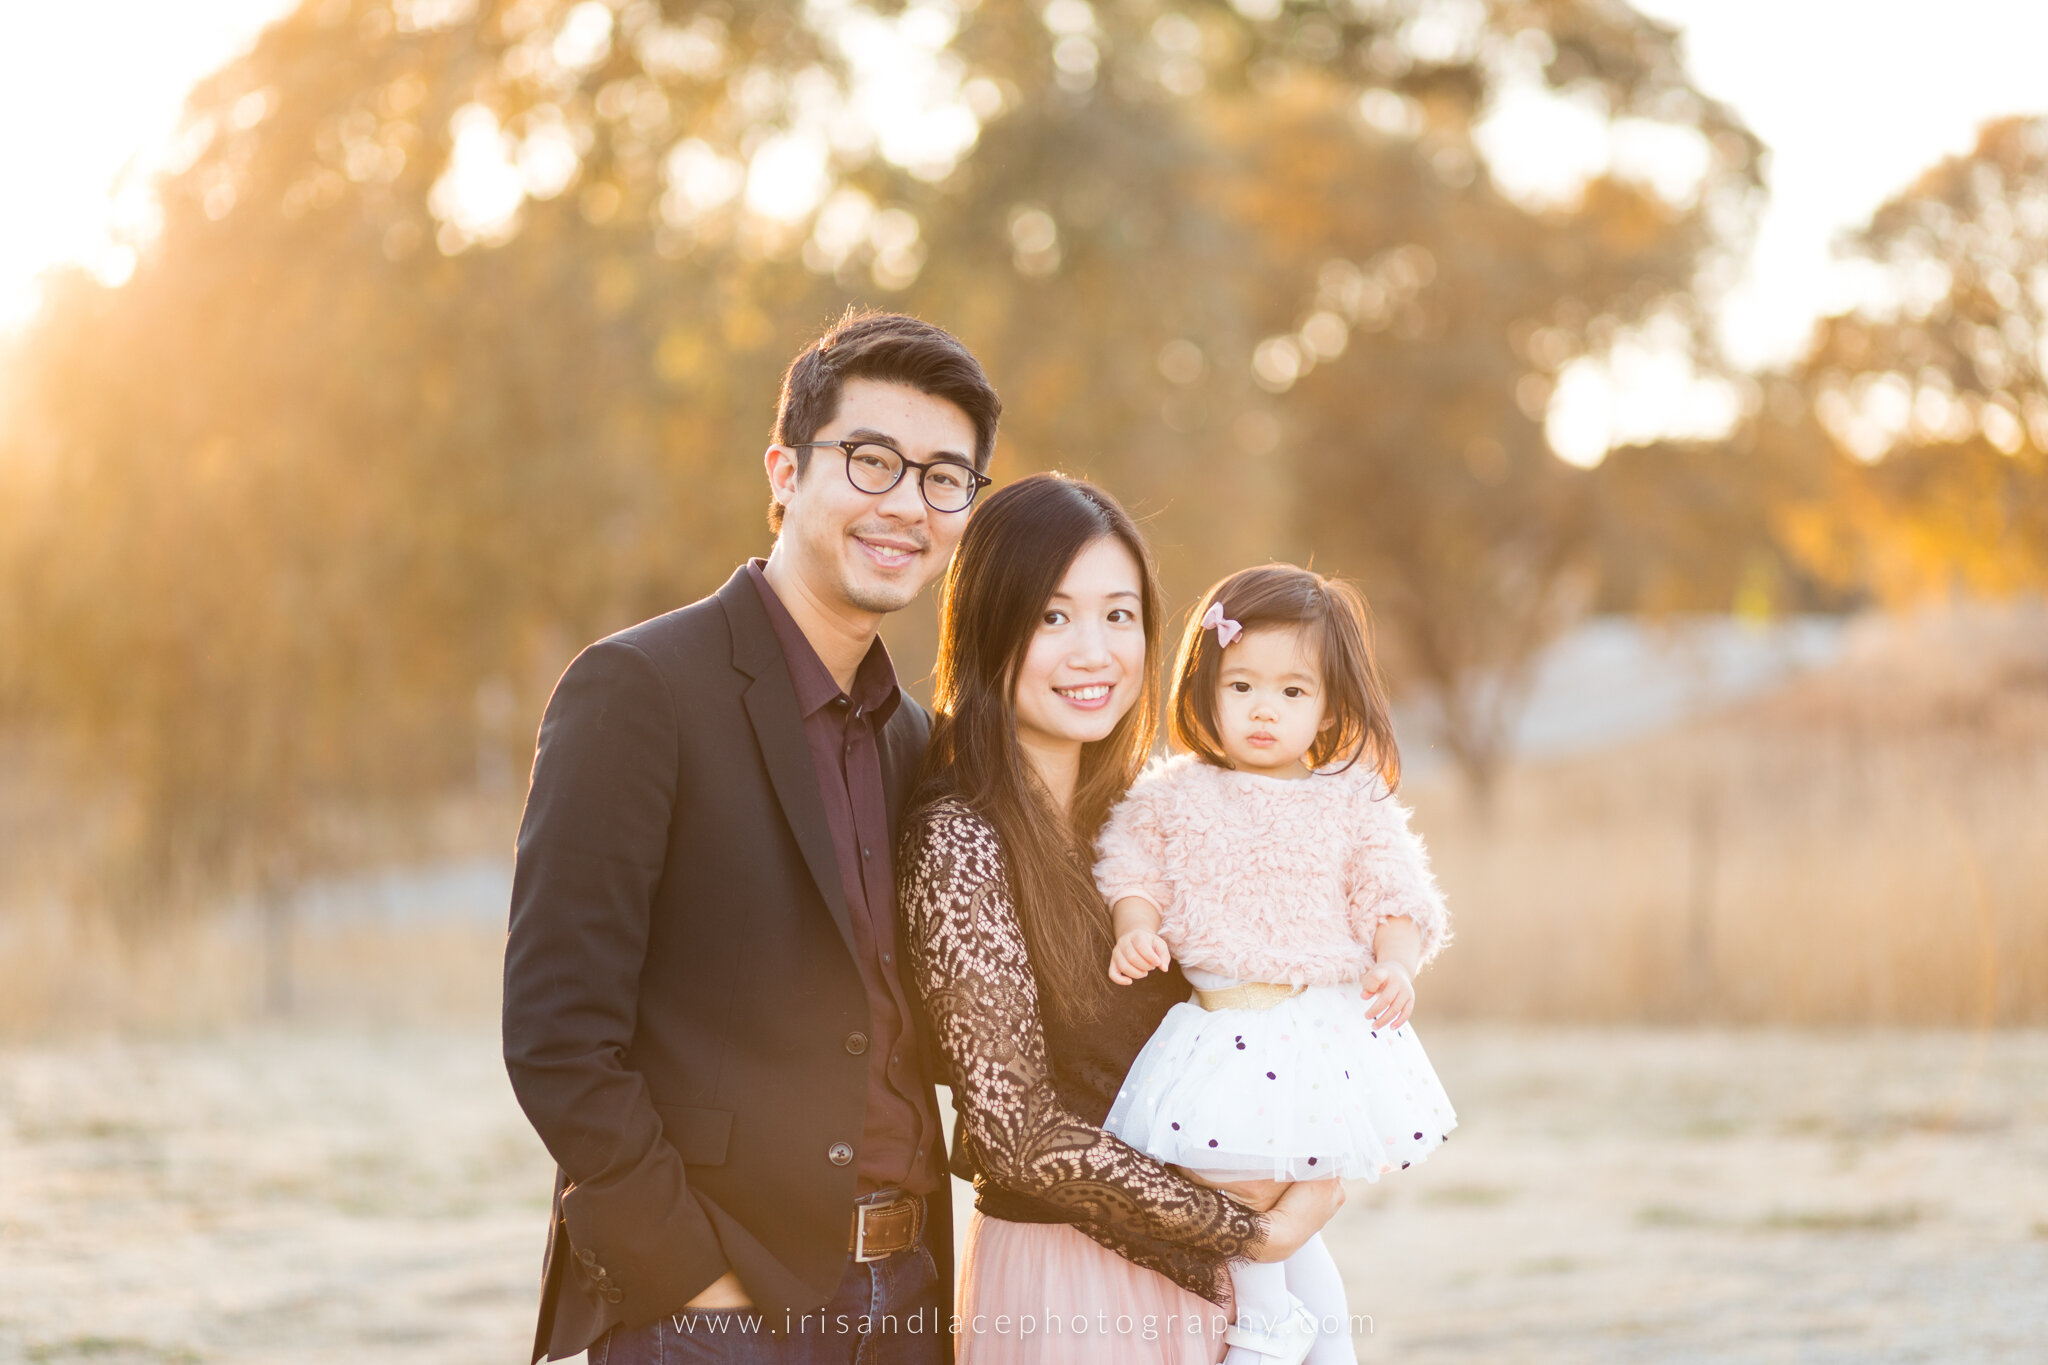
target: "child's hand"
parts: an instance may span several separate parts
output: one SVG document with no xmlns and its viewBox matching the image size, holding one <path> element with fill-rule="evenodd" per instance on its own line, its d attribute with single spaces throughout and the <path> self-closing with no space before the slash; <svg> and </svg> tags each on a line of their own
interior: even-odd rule
<svg viewBox="0 0 2048 1365">
<path fill-rule="evenodd" d="M 1406 1022 L 1412 1011 L 1415 995 L 1413 980 L 1408 968 L 1398 961 L 1388 960 L 1377 963 L 1363 978 L 1362 996 L 1366 1002 L 1368 1014 L 1376 1028 L 1396 1029 Z"/>
<path fill-rule="evenodd" d="M 1170 951 L 1164 939 L 1158 933 L 1142 929 L 1134 929 L 1120 936 L 1113 950 L 1109 972 L 1111 979 L 1119 984 L 1131 984 L 1154 968 L 1165 970 L 1171 963 Z"/>
</svg>

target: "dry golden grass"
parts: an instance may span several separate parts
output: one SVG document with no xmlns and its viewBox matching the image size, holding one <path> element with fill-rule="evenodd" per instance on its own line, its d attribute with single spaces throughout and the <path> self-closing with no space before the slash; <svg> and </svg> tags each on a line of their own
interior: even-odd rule
<svg viewBox="0 0 2048 1365">
<path fill-rule="evenodd" d="M 253 916 L 199 917 L 137 937 L 118 935 L 104 920 L 18 912 L 0 919 L 0 1038 L 104 1030 L 128 1033 L 207 1030 L 257 1019 L 267 1014 L 264 936 Z M 379 1025 L 464 1024 L 495 1019 L 500 1002 L 503 928 L 482 923 L 305 925 L 290 938 L 290 1018 L 325 1023 Z"/>
<path fill-rule="evenodd" d="M 2037 607 L 1957 610 L 1858 623 L 1842 662 L 1762 698 L 1638 743 L 1515 769 L 1501 783 L 1490 820 L 1481 817 L 1447 778 L 1406 787 L 1452 905 L 1459 942 L 1424 978 L 1425 1014 L 1527 1019 L 2008 1024 L 2048 1020 L 2048 617 Z"/>
<path fill-rule="evenodd" d="M 1422 1018 L 1945 1024 L 2048 1023 L 2048 616 L 2040 607 L 1960 610 L 1859 623 L 1841 663 L 1747 704 L 1617 748 L 1516 768 L 1503 779 L 1490 820 L 1477 816 L 1448 775 L 1405 785 L 1451 902 L 1459 941 L 1422 981 Z M 258 1017 L 264 1009 L 263 936 L 253 917 L 193 916 L 124 936 L 100 918 L 61 911 L 93 847 L 93 815 L 59 810 L 36 783 L 0 782 L 0 1036 L 89 1028 L 205 1028 Z M 306 923 L 292 939 L 293 1016 L 309 1021 L 482 1022 L 496 1015 L 502 947 L 501 905 L 464 921 Z M 507 846 L 518 815 L 510 802 L 453 805 L 405 854 L 459 856 Z"/>
<path fill-rule="evenodd" d="M 495 1020 L 499 1004 L 506 906 L 494 890 L 489 904 L 432 907 L 440 913 L 410 921 L 404 905 L 391 916 L 300 916 L 285 937 L 289 1003 L 281 1012 L 270 999 L 263 920 L 253 909 L 198 910 L 169 896 L 153 916 L 119 915 L 98 906 L 99 872 L 120 853 L 121 821 L 109 804 L 63 783 L 64 767 L 51 746 L 0 745 L 0 1038 L 102 1030 L 127 1033 L 208 1030 L 283 1014 L 297 1021 L 344 1024 L 467 1024 Z M 361 821 L 350 852 L 362 861 L 430 867 L 445 859 L 472 859 L 508 849 L 519 817 L 517 799 L 472 797 L 445 803 L 393 836 L 391 819 Z"/>
</svg>

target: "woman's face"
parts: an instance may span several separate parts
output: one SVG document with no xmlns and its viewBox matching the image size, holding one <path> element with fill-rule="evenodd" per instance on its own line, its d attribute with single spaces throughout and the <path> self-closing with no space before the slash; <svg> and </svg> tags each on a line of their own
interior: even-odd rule
<svg viewBox="0 0 2048 1365">
<path fill-rule="evenodd" d="M 1075 558 L 1046 606 L 1017 674 L 1013 701 L 1020 745 L 1042 757 L 1068 751 L 1069 759 L 1077 758 L 1080 745 L 1106 738 L 1139 698 L 1147 665 L 1139 564 L 1119 539 L 1107 535 L 1088 546 Z"/>
</svg>

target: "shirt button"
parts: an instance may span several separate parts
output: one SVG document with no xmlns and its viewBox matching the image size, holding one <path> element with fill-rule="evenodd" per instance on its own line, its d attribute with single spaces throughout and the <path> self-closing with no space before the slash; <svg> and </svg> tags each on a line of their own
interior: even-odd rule
<svg viewBox="0 0 2048 1365">
<path fill-rule="evenodd" d="M 869 1046 L 869 1038 L 863 1033 L 857 1031 L 849 1034 L 844 1042 L 847 1053 L 857 1055 L 863 1054 Z"/>
<path fill-rule="evenodd" d="M 834 1165 L 843 1166 L 850 1164 L 853 1158 L 853 1149 L 850 1144 L 839 1142 L 831 1145 L 827 1153 L 829 1161 Z"/>
<path fill-rule="evenodd" d="M 867 846 L 863 846 L 861 851 L 864 859 L 870 857 L 870 848 Z"/>
<path fill-rule="evenodd" d="M 900 1053 L 892 1053 L 891 1060 L 892 1065 L 900 1066 L 901 1062 Z"/>
<path fill-rule="evenodd" d="M 882 954 L 882 962 L 886 965 L 892 964 L 893 960 L 891 953 L 885 951 Z"/>
</svg>

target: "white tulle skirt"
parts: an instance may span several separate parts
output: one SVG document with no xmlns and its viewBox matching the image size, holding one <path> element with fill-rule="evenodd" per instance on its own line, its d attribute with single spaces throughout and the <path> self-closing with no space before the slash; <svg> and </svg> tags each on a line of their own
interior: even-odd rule
<svg viewBox="0 0 2048 1365">
<path fill-rule="evenodd" d="M 1334 1177 L 1372 1179 L 1423 1160 L 1456 1127 L 1455 1113 L 1412 1028 L 1374 1029 L 1358 982 L 1312 987 L 1270 1009 L 1206 1010 L 1192 1002 L 1173 1007 L 1132 1065 L 1104 1127 L 1152 1156 L 1215 1178 L 1269 1178 L 1294 1181 Z"/>
</svg>

